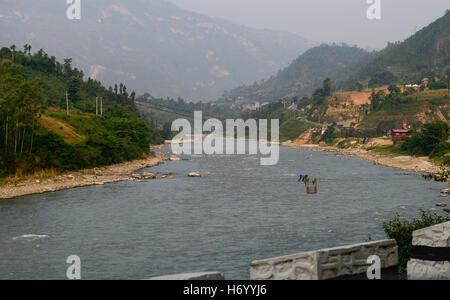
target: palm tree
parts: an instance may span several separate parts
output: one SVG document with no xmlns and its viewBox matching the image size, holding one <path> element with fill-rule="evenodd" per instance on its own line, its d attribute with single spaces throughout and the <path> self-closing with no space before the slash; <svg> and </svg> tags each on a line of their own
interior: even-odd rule
<svg viewBox="0 0 450 300">
<path fill-rule="evenodd" d="M 32 49 L 31 45 L 27 44 L 25 44 L 24 47 L 24 53 L 26 56 L 27 52 L 31 57 L 31 47 Z"/>
<path fill-rule="evenodd" d="M 12 52 L 12 59 L 13 63 L 15 61 L 15 57 L 16 45 L 11 45 L 10 48 Z"/>
</svg>

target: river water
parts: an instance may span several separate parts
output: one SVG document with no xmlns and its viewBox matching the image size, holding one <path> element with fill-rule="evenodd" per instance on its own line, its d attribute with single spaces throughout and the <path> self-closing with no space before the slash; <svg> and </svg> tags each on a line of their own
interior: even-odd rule
<svg viewBox="0 0 450 300">
<path fill-rule="evenodd" d="M 188 160 L 171 162 L 145 170 L 151 172 L 176 173 L 174 179 L 153 180 L 144 183 L 128 182 L 81 188 L 19 198 L 0 202 L 0 279 L 66 279 L 67 256 L 77 255 L 81 258 L 81 279 L 143 279 L 153 276 L 196 271 L 220 271 L 229 279 L 249 279 L 249 263 L 254 260 L 286 255 L 304 251 L 356 243 L 385 238 L 381 224 L 398 212 L 403 217 L 417 216 L 420 209 L 432 210 L 437 202 L 442 202 L 439 191 L 445 184 L 427 181 L 414 174 L 324 152 L 302 151 L 281 147 L 279 164 L 275 166 L 260 166 L 258 156 L 197 155 L 185 156 Z M 304 185 L 296 182 L 300 171 L 319 178 L 319 194 L 306 196 Z M 193 171 L 201 172 L 203 178 L 188 178 L 187 174 Z"/>
</svg>

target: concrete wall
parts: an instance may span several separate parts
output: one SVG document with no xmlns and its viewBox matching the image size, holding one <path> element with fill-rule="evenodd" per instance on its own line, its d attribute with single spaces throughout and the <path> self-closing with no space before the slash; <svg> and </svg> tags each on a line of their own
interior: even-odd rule
<svg viewBox="0 0 450 300">
<path fill-rule="evenodd" d="M 415 231 L 413 234 L 413 239 L 412 258 L 408 263 L 407 269 L 408 271 L 408 279 L 415 280 L 450 279 L 450 262 L 447 254 L 447 259 L 440 258 L 436 258 L 446 253 L 450 254 L 450 222 L 448 222 L 430 227 Z M 421 253 L 413 246 L 418 246 L 422 248 Z M 434 258 L 433 253 L 437 253 Z"/>
<path fill-rule="evenodd" d="M 251 262 L 250 273 L 250 280 L 319 280 L 330 279 L 348 275 L 366 274 L 369 264 L 366 262 L 369 256 L 376 255 L 380 257 L 382 270 L 388 268 L 398 265 L 398 248 L 394 239 L 378 241 L 333 248 L 301 253 L 287 256 Z"/>
</svg>

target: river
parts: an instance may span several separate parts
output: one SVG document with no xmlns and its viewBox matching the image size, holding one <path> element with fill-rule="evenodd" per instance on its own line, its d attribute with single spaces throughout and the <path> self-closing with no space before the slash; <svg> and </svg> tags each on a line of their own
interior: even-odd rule
<svg viewBox="0 0 450 300">
<path fill-rule="evenodd" d="M 67 260 L 68 255 L 78 255 L 81 259 L 81 279 L 143 279 L 153 276 L 196 271 L 220 271 L 229 279 L 249 279 L 249 263 L 254 260 L 291 254 L 298 252 L 386 238 L 381 224 L 398 212 L 403 217 L 418 216 L 420 209 L 434 209 L 436 203 L 441 201 L 439 192 L 446 184 L 426 181 L 413 173 L 401 171 L 325 152 L 301 151 L 281 146 L 279 163 L 275 166 L 260 166 L 258 156 L 197 155 L 185 156 L 188 160 L 167 163 L 144 171 L 167 173 L 174 172 L 174 179 L 152 180 L 144 183 L 127 182 L 80 188 L 39 195 L 33 195 L 0 202 L 0 279 L 66 279 Z M 319 179 L 319 194 L 306 196 L 304 185 L 296 182 L 301 171 Z M 193 171 L 201 173 L 203 178 L 188 178 L 187 174 Z"/>
</svg>

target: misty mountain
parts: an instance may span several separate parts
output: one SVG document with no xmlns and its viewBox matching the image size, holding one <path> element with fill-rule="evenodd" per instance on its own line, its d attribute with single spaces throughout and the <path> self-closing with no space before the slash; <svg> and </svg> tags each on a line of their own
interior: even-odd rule
<svg viewBox="0 0 450 300">
<path fill-rule="evenodd" d="M 237 104 L 254 103 L 255 101 L 264 102 L 271 102 L 286 97 L 301 96 L 308 96 L 318 87 L 322 85 L 323 80 L 328 77 L 333 78 L 344 78 L 349 76 L 360 66 L 364 63 L 365 59 L 369 57 L 369 53 L 357 47 L 352 47 L 345 45 L 328 45 L 324 44 L 310 49 L 300 56 L 292 63 L 287 67 L 279 71 L 276 75 L 271 77 L 267 80 L 251 85 L 246 85 L 235 88 L 223 95 L 221 101 L 230 102 L 235 102 L 238 100 Z"/>
<path fill-rule="evenodd" d="M 400 82 L 410 82 L 419 81 L 425 76 L 429 76 L 438 75 L 450 67 L 450 12 L 448 9 L 444 16 L 438 19 L 402 42 L 392 43 L 387 47 L 379 52 L 373 53 L 367 63 L 363 66 L 346 82 L 345 86 L 351 86 L 355 81 L 368 82 L 374 75 L 388 72 L 393 74 Z"/>
<path fill-rule="evenodd" d="M 218 98 L 225 90 L 244 83 L 251 83 L 266 77 L 288 64 L 297 56 L 309 48 L 312 43 L 296 35 L 279 31 L 253 29 L 181 9 L 172 4 L 162 0 L 146 0 L 112 1 L 105 0 L 81 1 L 81 20 L 67 20 L 66 15 L 67 6 L 66 1 L 42 0 L 1 0 L 0 5 L 0 43 L 3 47 L 15 44 L 20 48 L 26 43 L 31 44 L 34 51 L 41 48 L 56 55 L 58 59 L 72 57 L 74 66 L 84 69 L 85 75 L 93 77 L 109 85 L 119 82 L 124 82 L 129 90 L 133 89 L 140 93 L 148 92 L 156 97 L 183 97 L 187 99 L 210 101 Z"/>
<path fill-rule="evenodd" d="M 220 101 L 237 105 L 259 102 L 274 101 L 286 97 L 301 96 L 308 96 L 317 88 L 321 86 L 323 80 L 327 77 L 332 78 L 334 89 L 354 89 L 357 83 L 360 87 L 373 86 L 374 78 L 384 77 L 387 81 L 377 85 L 382 85 L 391 83 L 418 82 L 425 76 L 433 77 L 445 73 L 450 67 L 450 10 L 443 16 L 402 42 L 391 43 L 383 50 L 370 52 L 354 47 L 334 45 L 322 45 L 310 49 L 296 59 L 293 63 L 265 81 L 251 85 L 243 85 L 224 93 Z"/>
</svg>

